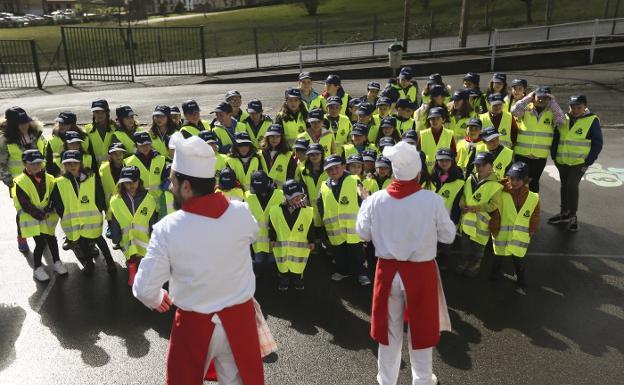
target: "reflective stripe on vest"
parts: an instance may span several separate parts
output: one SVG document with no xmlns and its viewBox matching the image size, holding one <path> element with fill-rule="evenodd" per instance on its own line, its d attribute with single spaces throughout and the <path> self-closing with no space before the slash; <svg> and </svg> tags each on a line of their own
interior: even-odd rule
<svg viewBox="0 0 624 385">
<path fill-rule="evenodd" d="M 334 196 L 332 190 L 328 185 L 329 180 L 321 185 L 320 192 L 323 204 L 323 220 L 329 239 L 331 245 L 338 245 L 345 242 L 352 244 L 360 242 L 360 239 L 355 230 L 355 223 L 359 209 L 357 188 L 358 184 L 358 178 L 354 176 L 350 175 L 344 178 L 341 188 L 338 201 Z"/>
<path fill-rule="evenodd" d="M 514 148 L 515 154 L 523 156 L 539 158 L 547 158 L 549 154 L 553 139 L 553 115 L 551 110 L 542 111 L 539 121 L 532 111 L 526 111 L 522 119 L 523 123 L 519 129 L 517 142 Z"/>
<path fill-rule="evenodd" d="M 306 266 L 310 251 L 307 238 L 308 233 L 313 220 L 313 209 L 310 207 L 305 207 L 300 209 L 296 220 L 292 228 L 289 227 L 283 214 L 282 207 L 278 205 L 271 207 L 269 214 L 269 219 L 276 233 L 277 240 L 275 245 L 273 251 L 278 269 L 282 274 L 290 272 L 297 274 L 302 274 Z"/>
<path fill-rule="evenodd" d="M 151 159 L 149 171 L 140 159 L 136 155 L 132 155 L 124 161 L 125 165 L 130 166 L 136 166 L 140 172 L 140 177 L 143 182 L 145 188 L 156 198 L 158 198 L 162 192 L 161 186 L 162 178 L 162 173 L 165 167 L 166 159 L 164 156 L 160 155 L 155 156 Z"/>
<path fill-rule="evenodd" d="M 256 171 L 260 168 L 260 161 L 258 156 L 253 156 L 250 161 L 249 166 L 246 173 L 242 162 L 239 158 L 234 158 L 232 157 L 228 158 L 226 162 L 229 167 L 234 171 L 238 181 L 245 190 L 249 190 L 251 181 L 251 174 Z"/>
<path fill-rule="evenodd" d="M 560 164 L 571 165 L 570 166 L 584 164 L 587 157 L 591 149 L 591 140 L 586 137 L 594 121 L 597 117 L 594 115 L 577 119 L 572 127 L 570 127 L 570 117 L 566 113 L 566 123 L 562 126 L 558 128 L 559 134 L 559 140 L 556 157 L 556 162 Z"/>
<path fill-rule="evenodd" d="M 502 114 L 501 120 L 499 124 L 498 129 L 500 135 L 499 139 L 502 144 L 510 149 L 512 145 L 511 138 L 511 128 L 513 116 L 507 111 L 503 111 Z M 480 115 L 479 118 L 481 119 L 483 128 L 490 127 L 495 127 L 491 120 L 490 114 L 489 112 Z"/>
<path fill-rule="evenodd" d="M 438 149 L 443 148 L 451 148 L 451 143 L 453 139 L 453 132 L 449 130 L 443 128 L 441 134 L 437 143 L 435 141 L 433 133 L 431 128 L 425 130 L 420 132 L 421 149 L 424 153 L 426 157 L 426 164 L 430 173 L 433 169 L 434 164 L 435 166 L 436 157 L 436 153 Z"/>
<path fill-rule="evenodd" d="M 253 251 L 256 253 L 263 252 L 267 253 L 270 252 L 270 246 L 268 228 L 269 214 L 272 207 L 280 205 L 284 200 L 283 190 L 275 189 L 265 208 L 263 209 L 258 199 L 257 195 L 248 191 L 245 195 L 245 199 L 252 214 L 258 223 L 259 229 L 258 237 L 255 243 L 252 244 Z"/>
<path fill-rule="evenodd" d="M 461 178 L 452 182 L 444 183 L 436 193 L 441 196 L 444 200 L 444 204 L 450 214 L 453 204 L 455 201 L 458 194 L 464 186 L 464 182 Z"/>
<path fill-rule="evenodd" d="M 16 195 L 16 186 L 20 187 L 28 197 L 32 205 L 41 210 L 47 209 L 52 191 L 54 187 L 54 177 L 49 174 L 45 173 L 45 180 L 46 190 L 43 198 L 41 200 L 35 186 L 28 174 L 22 173 L 14 179 L 15 184 L 12 190 L 13 202 L 18 214 L 20 236 L 24 238 L 29 238 L 43 234 L 54 235 L 56 225 L 59 219 L 56 212 L 50 212 L 46 219 L 39 221 L 23 210 Z"/>
<path fill-rule="evenodd" d="M 539 195 L 529 191 L 527 198 L 519 211 L 517 211 L 512 196 L 506 192 L 502 193 L 502 206 L 500 210 L 501 218 L 500 228 L 498 234 L 492 237 L 494 251 L 496 255 L 512 255 L 518 257 L 524 257 L 530 243 L 529 226 L 531 217 L 539 202 Z"/>
<path fill-rule="evenodd" d="M 467 212 L 462 215 L 461 223 L 462 231 L 466 234 L 470 236 L 470 239 L 482 245 L 486 244 L 490 235 L 489 227 L 490 217 L 489 213 L 478 212 L 476 213 Z M 466 206 L 476 206 L 488 202 L 497 192 L 501 191 L 503 187 L 500 183 L 492 181 L 488 181 L 480 185 L 474 193 L 472 190 L 472 178 L 468 178 L 465 183 L 464 188 L 464 197 Z"/>
<path fill-rule="evenodd" d="M 64 208 L 63 216 L 61 219 L 61 225 L 67 237 L 71 241 L 75 241 L 82 237 L 93 239 L 97 238 L 102 235 L 102 215 L 96 204 L 95 197 L 95 177 L 91 175 L 79 185 L 78 194 L 75 191 L 71 181 L 65 177 L 56 178 L 56 182 Z"/>
<path fill-rule="evenodd" d="M 133 215 L 121 196 L 117 195 L 113 196 L 110 203 L 112 214 L 118 222 L 121 228 L 122 236 L 120 245 L 127 260 L 134 256 L 145 257 L 150 238 L 149 225 L 152 217 L 156 211 L 157 206 L 155 200 L 152 195 L 146 194 L 143 200 L 136 209 Z"/>
</svg>

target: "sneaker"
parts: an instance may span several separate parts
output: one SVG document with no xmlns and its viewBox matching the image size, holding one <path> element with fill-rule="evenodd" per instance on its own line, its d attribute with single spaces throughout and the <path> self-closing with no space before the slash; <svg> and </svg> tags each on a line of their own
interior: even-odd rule
<svg viewBox="0 0 624 385">
<path fill-rule="evenodd" d="M 41 282 L 49 281 L 50 277 L 47 273 L 43 267 L 44 266 L 38 266 L 34 271 L 34 278 Z"/>
<path fill-rule="evenodd" d="M 343 275 L 337 272 L 336 272 L 332 274 L 331 279 L 334 281 L 340 281 L 350 276 L 346 275 Z"/>
<path fill-rule="evenodd" d="M 56 273 L 60 275 L 64 275 L 68 273 L 69 272 L 61 260 L 54 262 L 54 264 L 53 266 Z"/>
<path fill-rule="evenodd" d="M 371 282 L 369 278 L 365 275 L 362 275 L 358 277 L 358 283 L 362 286 L 367 286 L 371 284 Z"/>
<path fill-rule="evenodd" d="M 560 213 L 548 219 L 548 224 L 557 224 L 567 222 L 570 218 L 568 214 L 564 213 Z"/>
<path fill-rule="evenodd" d="M 469 262 L 464 272 L 463 273 L 464 276 L 471 278 L 475 278 L 479 273 L 481 262 L 481 258 L 479 257 Z"/>
<path fill-rule="evenodd" d="M 106 229 L 105 233 L 105 237 L 109 239 L 113 238 L 112 237 L 112 233 L 110 224 L 109 224 Z"/>
<path fill-rule="evenodd" d="M 90 250 L 90 256 L 94 258 L 99 257 L 100 253 L 99 249 L 97 248 L 95 244 L 92 244 Z"/>
<path fill-rule="evenodd" d="M 287 291 L 289 288 L 289 278 L 286 276 L 284 276 L 280 275 L 278 283 L 278 290 L 281 291 Z"/>
<path fill-rule="evenodd" d="M 137 263 L 133 261 L 129 261 L 128 263 L 127 261 L 128 277 L 128 284 L 131 288 L 132 287 L 138 270 L 138 265 Z"/>
<path fill-rule="evenodd" d="M 294 288 L 299 291 L 304 289 L 305 288 L 303 278 L 299 277 L 293 279 Z"/>
<path fill-rule="evenodd" d="M 28 253 L 30 251 L 28 243 L 26 238 L 18 237 L 17 238 L 18 248 L 20 252 L 24 253 Z"/>
<path fill-rule="evenodd" d="M 579 227 L 576 215 L 572 217 L 571 216 L 568 225 L 568 231 L 573 232 L 577 232 L 579 228 Z"/>
</svg>

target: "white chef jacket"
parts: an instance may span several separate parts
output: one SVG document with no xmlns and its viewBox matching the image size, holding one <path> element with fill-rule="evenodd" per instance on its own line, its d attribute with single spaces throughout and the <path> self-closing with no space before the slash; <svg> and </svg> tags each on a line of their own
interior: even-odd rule
<svg viewBox="0 0 624 385">
<path fill-rule="evenodd" d="M 146 256 L 142 259 L 133 287 L 133 294 L 148 307 L 155 308 L 161 304 L 164 293 L 162 285 L 169 280 L 169 292 L 174 304 L 182 310 L 191 311 L 207 314 L 217 312 L 224 308 L 243 303 L 252 298 L 255 290 L 255 282 L 250 255 L 250 246 L 258 237 L 258 225 L 246 204 L 242 202 L 230 201 L 227 210 L 218 218 L 210 218 L 180 210 L 165 217 L 154 226 Z"/>
<path fill-rule="evenodd" d="M 442 198 L 434 192 L 424 189 L 401 199 L 393 198 L 385 189 L 377 192 L 368 197 L 362 204 L 357 217 L 356 230 L 359 236 L 365 241 L 372 241 L 375 247 L 376 255 L 381 258 L 415 262 L 423 262 L 431 260 L 436 257 L 438 242 L 450 244 L 454 241 L 456 230 L 455 224 L 451 220 Z"/>
</svg>

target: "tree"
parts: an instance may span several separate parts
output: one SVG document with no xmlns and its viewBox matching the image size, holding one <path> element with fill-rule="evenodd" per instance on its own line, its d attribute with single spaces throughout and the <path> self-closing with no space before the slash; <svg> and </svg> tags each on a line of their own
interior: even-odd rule
<svg viewBox="0 0 624 385">
<path fill-rule="evenodd" d="M 318 9 L 321 4 L 324 0 L 291 0 L 292 2 L 297 3 L 303 6 L 306 10 L 309 16 L 316 16 L 318 13 Z"/>
<path fill-rule="evenodd" d="M 532 0 L 519 0 L 525 3 L 526 7 L 526 16 L 527 24 L 531 24 L 533 23 L 532 14 Z"/>
</svg>

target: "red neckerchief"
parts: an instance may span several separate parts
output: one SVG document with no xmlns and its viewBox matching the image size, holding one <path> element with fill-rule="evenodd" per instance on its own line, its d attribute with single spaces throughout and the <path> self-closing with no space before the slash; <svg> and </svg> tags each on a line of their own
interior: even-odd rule
<svg viewBox="0 0 624 385">
<path fill-rule="evenodd" d="M 466 142 L 475 143 L 477 143 L 481 141 L 481 139 L 479 138 L 475 140 L 474 140 L 468 136 L 465 136 L 465 138 Z"/>
<path fill-rule="evenodd" d="M 216 192 L 214 193 L 191 198 L 185 201 L 182 206 L 182 210 L 187 212 L 206 217 L 213 218 L 220 218 L 230 205 L 226 197 L 220 192 Z"/>
<path fill-rule="evenodd" d="M 391 183 L 386 189 L 389 195 L 396 199 L 401 199 L 419 191 L 421 188 L 420 184 L 416 181 L 412 180 L 410 181 L 398 180 L 394 179 Z"/>
</svg>

